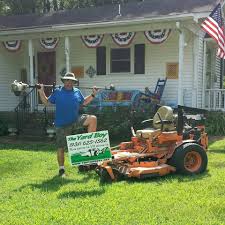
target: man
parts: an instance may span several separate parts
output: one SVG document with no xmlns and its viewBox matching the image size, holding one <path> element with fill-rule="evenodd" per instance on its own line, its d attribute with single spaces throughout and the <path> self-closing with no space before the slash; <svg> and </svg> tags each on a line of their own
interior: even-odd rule
<svg viewBox="0 0 225 225">
<path fill-rule="evenodd" d="M 97 92 L 96 87 L 93 87 L 92 94 L 84 98 L 84 97 L 78 88 L 74 88 L 74 85 L 77 80 L 72 72 L 68 72 L 61 79 L 64 84 L 64 86 L 56 89 L 51 95 L 47 98 L 44 91 L 44 85 L 40 84 L 41 89 L 38 89 L 39 95 L 43 104 L 46 106 L 51 103 L 56 105 L 55 122 L 56 132 L 57 157 L 59 168 L 59 176 L 65 177 L 64 158 L 64 149 L 66 146 L 66 136 L 73 134 L 74 129 L 78 126 L 82 125 L 87 127 L 87 132 L 95 132 L 97 127 L 97 120 L 96 116 L 92 115 L 82 114 L 84 115 L 79 115 L 79 109 L 81 105 L 86 105 L 90 103 L 94 98 Z"/>
</svg>

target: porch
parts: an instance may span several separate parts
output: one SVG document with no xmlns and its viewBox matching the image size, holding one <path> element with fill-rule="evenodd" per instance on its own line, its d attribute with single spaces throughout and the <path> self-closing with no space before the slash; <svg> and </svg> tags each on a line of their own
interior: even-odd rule
<svg viewBox="0 0 225 225">
<path fill-rule="evenodd" d="M 184 22 L 166 21 L 144 23 L 139 25 L 133 24 L 128 27 L 122 25 L 114 26 L 113 29 L 109 28 L 100 28 L 94 27 L 89 29 L 73 28 L 70 33 L 57 30 L 51 33 L 51 37 L 58 37 L 58 44 L 52 49 L 45 49 L 40 44 L 40 39 L 36 34 L 32 32 L 18 36 L 22 42 L 22 46 L 18 51 L 11 53 L 7 53 L 7 50 L 0 46 L 2 62 L 2 67 L 7 68 L 1 79 L 4 80 L 5 86 L 9 86 L 15 80 L 27 82 L 31 84 L 38 83 L 52 84 L 55 80 L 60 85 L 60 78 L 64 71 L 75 71 L 81 86 L 108 86 L 113 83 L 118 89 L 135 90 L 144 91 L 147 86 L 153 92 L 158 79 L 163 79 L 167 78 L 167 82 L 162 99 L 162 104 L 186 104 L 193 107 L 201 105 L 198 101 L 201 91 L 198 87 L 201 82 L 199 65 L 195 63 L 202 57 L 201 51 L 197 51 L 201 48 L 201 38 L 197 35 L 196 25 L 190 24 L 194 21 L 188 19 Z M 13 110 L 21 99 L 14 96 L 8 88 L 0 98 L 2 102 L 0 109 L 4 111 Z M 165 29 L 169 33 L 168 38 L 160 44 L 151 43 L 145 36 L 144 31 L 149 30 L 161 29 L 161 37 Z M 136 33 L 131 42 L 125 46 L 120 46 L 113 41 L 111 34 L 113 32 L 117 33 L 123 31 L 129 33 Z M 96 34 L 104 35 L 101 45 L 94 48 L 85 46 L 81 39 L 80 35 Z M 41 32 L 40 37 L 45 39 L 50 35 Z M 195 96 L 187 95 L 184 90 L 194 93 L 195 89 Z M 2 42 L 8 40 L 9 36 L 2 38 Z M 83 90 L 84 95 L 90 94 L 87 90 Z M 33 102 L 31 106 L 39 104 L 37 102 Z M 9 101 L 5 101 L 7 95 Z M 183 97 L 185 93 L 185 103 Z M 192 83 L 195 84 L 193 88 Z"/>
<path fill-rule="evenodd" d="M 219 111 L 224 111 L 225 113 L 225 89 L 206 89 L 204 99 L 205 97 L 203 108 L 208 109 L 206 110 Z"/>
</svg>

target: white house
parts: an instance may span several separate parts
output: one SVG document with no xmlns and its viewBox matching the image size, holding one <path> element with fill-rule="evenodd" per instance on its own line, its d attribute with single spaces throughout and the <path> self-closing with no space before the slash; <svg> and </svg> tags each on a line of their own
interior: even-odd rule
<svg viewBox="0 0 225 225">
<path fill-rule="evenodd" d="M 61 74 L 65 71 L 75 71 L 80 81 L 80 85 L 89 86 L 97 85 L 102 86 L 107 86 L 112 83 L 118 88 L 125 89 L 138 89 L 143 91 L 145 87 L 154 90 L 158 78 L 168 78 L 162 98 L 163 104 L 178 104 L 193 107 L 225 110 L 225 91 L 222 84 L 224 69 L 224 62 L 216 57 L 217 44 L 211 38 L 207 38 L 200 25 L 220 1 L 212 0 L 188 0 L 184 1 L 176 0 L 165 0 L 157 1 L 153 0 L 127 4 L 61 11 L 45 15 L 0 16 L 0 23 L 0 64 L 0 112 L 12 112 L 22 98 L 13 94 L 10 89 L 11 83 L 15 80 L 22 80 L 31 84 L 40 83 L 50 84 L 56 81 L 59 85 Z M 37 99 L 33 99 L 32 106 L 40 105 Z"/>
</svg>

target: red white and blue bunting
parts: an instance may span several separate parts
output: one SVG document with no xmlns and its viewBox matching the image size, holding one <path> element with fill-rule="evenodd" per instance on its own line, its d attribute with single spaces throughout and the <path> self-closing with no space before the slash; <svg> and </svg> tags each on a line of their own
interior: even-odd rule
<svg viewBox="0 0 225 225">
<path fill-rule="evenodd" d="M 3 42 L 4 47 L 9 51 L 18 51 L 20 49 L 21 45 L 21 41 L 19 40 L 14 40 L 10 41 L 7 41 Z"/>
<path fill-rule="evenodd" d="M 145 31 L 144 33 L 146 37 L 150 42 L 154 44 L 158 44 L 162 43 L 169 37 L 171 30 L 172 29 L 160 29 L 156 30 L 150 31 Z"/>
<path fill-rule="evenodd" d="M 59 38 L 43 38 L 41 39 L 40 40 L 40 44 L 46 49 L 52 49 L 56 48 L 57 44 L 58 44 Z"/>
<path fill-rule="evenodd" d="M 83 35 L 85 36 L 81 36 L 81 38 L 84 44 L 89 48 L 94 48 L 98 47 L 101 43 L 103 39 L 104 35 Z"/>
<path fill-rule="evenodd" d="M 117 45 L 122 46 L 128 46 L 132 41 L 135 36 L 136 33 L 134 32 L 121 32 L 123 33 L 119 33 L 111 34 L 113 40 Z"/>
</svg>

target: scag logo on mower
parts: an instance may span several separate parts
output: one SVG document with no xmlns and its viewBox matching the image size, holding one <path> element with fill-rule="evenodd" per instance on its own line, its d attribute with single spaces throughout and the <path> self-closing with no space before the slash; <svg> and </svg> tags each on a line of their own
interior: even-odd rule
<svg viewBox="0 0 225 225">
<path fill-rule="evenodd" d="M 98 132 L 79 134 L 75 135 L 67 136 L 67 143 L 70 161 L 72 166 L 73 165 L 78 165 L 91 164 L 99 162 L 104 160 L 108 160 L 112 158 L 110 148 L 109 138 L 108 131 L 100 131 Z"/>
</svg>

